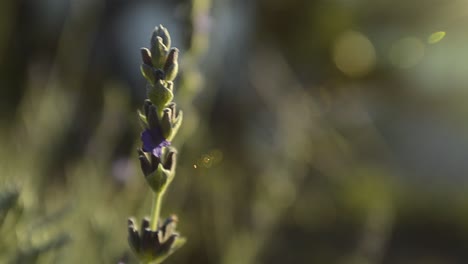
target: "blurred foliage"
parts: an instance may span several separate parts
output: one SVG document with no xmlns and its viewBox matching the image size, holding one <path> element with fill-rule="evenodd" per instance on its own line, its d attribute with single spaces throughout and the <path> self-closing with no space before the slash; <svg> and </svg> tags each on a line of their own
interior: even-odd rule
<svg viewBox="0 0 468 264">
<path fill-rule="evenodd" d="M 178 211 L 179 229 L 188 239 L 187 244 L 165 263 L 344 263 L 348 264 L 393 263 L 457 264 L 468 262 L 468 225 L 467 172 L 468 138 L 466 92 L 468 64 L 465 0 L 397 1 L 202 1 L 22 1 L 4 0 L 0 5 L 0 263 L 137 263 L 127 246 L 126 220 L 130 215 L 140 219 L 149 213 L 151 198 L 137 165 L 138 130 L 137 109 L 143 101 L 145 84 L 131 58 L 139 59 L 138 34 L 146 40 L 155 25 L 164 24 L 174 33 L 175 46 L 181 47 L 181 78 L 176 79 L 176 98 L 185 115 L 180 137 L 174 142 L 181 155 L 175 180 L 164 201 L 163 217 Z"/>
</svg>

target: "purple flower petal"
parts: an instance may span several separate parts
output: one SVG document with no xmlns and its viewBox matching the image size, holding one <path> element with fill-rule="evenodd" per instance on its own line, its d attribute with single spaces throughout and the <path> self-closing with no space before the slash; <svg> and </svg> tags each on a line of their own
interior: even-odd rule
<svg viewBox="0 0 468 264">
<path fill-rule="evenodd" d="M 142 148 L 144 152 L 151 152 L 154 156 L 159 157 L 162 155 L 162 148 L 170 145 L 170 142 L 165 139 L 162 135 L 162 133 L 158 130 L 160 129 L 146 129 L 141 135 L 141 139 L 143 144 Z"/>
<path fill-rule="evenodd" d="M 144 152 L 151 152 L 153 148 L 154 144 L 154 143 L 149 130 L 147 128 L 141 135 L 141 139 L 143 144 L 142 148 Z"/>
</svg>

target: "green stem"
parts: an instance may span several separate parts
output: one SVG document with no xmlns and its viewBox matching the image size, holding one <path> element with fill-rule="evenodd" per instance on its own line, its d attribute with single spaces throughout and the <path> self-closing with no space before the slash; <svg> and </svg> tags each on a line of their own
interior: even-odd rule
<svg viewBox="0 0 468 264">
<path fill-rule="evenodd" d="M 150 225 L 151 230 L 156 231 L 158 228 L 158 222 L 160 214 L 161 207 L 161 203 L 163 196 L 165 192 L 165 187 L 161 192 L 157 193 L 154 194 L 154 198 L 153 205 L 152 209 L 150 222 L 151 226 Z"/>
</svg>

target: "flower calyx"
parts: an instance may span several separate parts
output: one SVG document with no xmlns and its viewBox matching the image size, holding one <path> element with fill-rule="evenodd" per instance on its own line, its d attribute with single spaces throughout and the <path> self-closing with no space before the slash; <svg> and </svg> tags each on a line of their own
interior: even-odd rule
<svg viewBox="0 0 468 264">
<path fill-rule="evenodd" d="M 176 165 L 176 158 L 177 154 L 175 150 L 171 148 L 165 154 L 160 157 L 157 157 L 151 153 L 145 153 L 142 149 L 138 149 L 138 152 L 140 163 L 141 168 L 147 182 L 151 188 L 155 193 L 160 193 L 164 191 L 167 186 L 172 180 L 174 178 Z"/>
<path fill-rule="evenodd" d="M 150 230 L 150 220 L 147 218 L 143 218 L 140 230 L 139 232 L 134 219 L 130 218 L 128 221 L 128 240 L 131 247 L 134 252 L 139 258 L 142 261 L 153 263 L 160 263 L 170 255 L 185 244 L 186 240 L 185 238 L 180 236 L 178 232 L 176 232 L 176 226 L 178 221 L 177 217 L 174 215 L 167 218 L 164 222 L 159 225 L 157 230 Z"/>
<path fill-rule="evenodd" d="M 166 59 L 168 51 L 169 51 L 171 43 L 171 39 L 169 34 L 166 28 L 160 25 L 155 28 L 152 34 L 150 44 L 150 49 L 152 56 L 152 63 L 155 68 L 162 68 Z"/>
<path fill-rule="evenodd" d="M 161 127 L 162 135 L 169 140 L 172 140 L 177 133 L 182 123 L 183 117 L 183 113 L 181 110 L 177 112 L 176 105 L 173 101 L 163 110 L 163 114 L 161 120 Z"/>
</svg>

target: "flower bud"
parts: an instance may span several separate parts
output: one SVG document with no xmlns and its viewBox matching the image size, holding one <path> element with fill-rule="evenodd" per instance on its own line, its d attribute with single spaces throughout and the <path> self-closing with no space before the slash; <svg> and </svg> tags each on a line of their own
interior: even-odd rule
<svg viewBox="0 0 468 264">
<path fill-rule="evenodd" d="M 152 63 L 153 67 L 158 68 L 162 68 L 166 59 L 169 48 L 163 44 L 163 40 L 161 37 L 157 36 L 154 45 L 152 43 L 151 47 Z"/>
<path fill-rule="evenodd" d="M 171 120 L 171 118 L 170 109 L 167 108 L 163 110 L 163 115 L 161 119 L 161 129 L 163 137 L 167 139 L 170 138 L 171 135 L 173 131 Z"/>
<path fill-rule="evenodd" d="M 140 49 L 143 63 L 147 65 L 152 67 L 153 65 L 152 66 L 151 52 L 146 48 L 142 48 Z"/>
<path fill-rule="evenodd" d="M 160 123 L 157 114 L 157 109 L 155 105 L 152 104 L 147 107 L 147 114 L 146 118 L 149 130 L 150 129 L 160 129 Z"/>
<path fill-rule="evenodd" d="M 183 117 L 183 111 L 179 110 L 177 114 L 173 120 L 172 125 L 172 132 L 168 140 L 172 140 L 172 139 L 177 133 L 182 123 Z"/>
<path fill-rule="evenodd" d="M 179 50 L 176 48 L 172 48 L 169 53 L 168 55 L 163 69 L 165 73 L 165 80 L 168 81 L 172 81 L 176 78 L 178 71 L 178 58 Z"/>
<path fill-rule="evenodd" d="M 174 136 L 176 135 L 179 128 L 182 122 L 183 118 L 183 113 L 182 111 L 176 112 L 176 104 L 172 102 L 168 106 L 168 107 L 163 110 L 163 114 L 162 116 L 160 126 L 161 124 L 161 131 L 163 135 L 167 140 L 171 141 Z"/>
<path fill-rule="evenodd" d="M 148 118 L 150 110 L 150 107 L 153 105 L 149 99 L 145 99 L 143 106 L 143 112 L 142 112 L 138 110 L 138 116 L 141 124 L 144 129 L 149 129 Z"/>
<path fill-rule="evenodd" d="M 156 26 L 152 34 L 151 39 L 150 45 L 152 47 L 157 44 L 157 39 L 158 37 L 161 38 L 162 43 L 168 48 L 170 48 L 171 44 L 171 40 L 170 35 L 167 29 L 161 25 L 160 24 L 157 28 Z"/>
<path fill-rule="evenodd" d="M 156 82 L 154 86 L 149 85 L 147 89 L 147 93 L 148 97 L 158 110 L 161 109 L 158 113 L 158 116 L 162 116 L 162 111 L 166 106 L 168 103 L 172 101 L 173 97 L 174 96 L 172 91 L 167 87 L 167 83 L 161 80 L 160 80 Z"/>
</svg>

